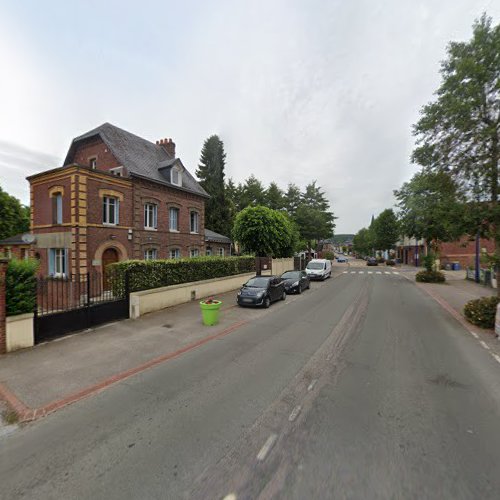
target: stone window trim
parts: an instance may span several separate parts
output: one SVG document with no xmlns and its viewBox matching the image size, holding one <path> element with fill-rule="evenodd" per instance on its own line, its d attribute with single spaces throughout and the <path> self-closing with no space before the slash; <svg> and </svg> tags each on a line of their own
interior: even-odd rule
<svg viewBox="0 0 500 500">
<path fill-rule="evenodd" d="M 64 186 L 59 185 L 55 185 L 55 186 L 50 187 L 48 191 L 49 197 L 51 198 L 58 194 L 61 194 L 63 197 L 64 195 L 64 190 L 65 190 Z"/>
<path fill-rule="evenodd" d="M 99 189 L 99 197 L 101 198 L 108 197 L 112 197 L 116 198 L 121 202 L 123 202 L 124 198 L 124 196 L 121 192 L 110 189 Z"/>
<path fill-rule="evenodd" d="M 159 253 L 159 249 L 155 246 L 149 245 L 143 250 L 143 259 L 146 260 L 157 260 L 158 258 Z M 147 254 L 148 253 L 151 252 L 152 256 L 148 259 Z"/>
<path fill-rule="evenodd" d="M 180 218 L 181 210 L 180 206 L 179 206 L 175 204 L 170 204 L 168 207 L 168 227 L 169 231 L 175 233 L 179 233 L 180 231 Z M 171 211 L 172 209 L 177 210 L 177 213 L 176 228 L 172 228 Z"/>
<path fill-rule="evenodd" d="M 201 255 L 200 248 L 197 246 L 193 246 L 189 247 L 189 257 L 191 258 L 198 257 Z M 193 255 L 194 252 L 196 252 L 196 255 Z"/>
<path fill-rule="evenodd" d="M 167 252 L 167 259 L 172 259 L 171 254 L 171 252 L 176 251 L 178 251 L 179 256 L 174 258 L 182 258 L 182 251 L 180 246 L 178 245 L 172 245 L 168 247 Z"/>
<path fill-rule="evenodd" d="M 199 234 L 200 232 L 200 223 L 201 219 L 200 212 L 198 209 L 189 208 L 189 224 L 190 234 Z M 191 218 L 193 213 L 197 215 L 197 218 L 194 230 L 193 229 L 192 220 Z"/>
<path fill-rule="evenodd" d="M 150 241 L 142 243 L 140 245 L 141 252 L 143 252 L 148 249 L 157 249 L 159 250 L 161 245 L 160 241 Z"/>
<path fill-rule="evenodd" d="M 159 206 L 162 204 L 161 200 L 158 198 L 157 198 L 149 196 L 145 197 L 141 197 L 140 199 L 143 206 L 146 204 L 155 204 Z"/>
</svg>

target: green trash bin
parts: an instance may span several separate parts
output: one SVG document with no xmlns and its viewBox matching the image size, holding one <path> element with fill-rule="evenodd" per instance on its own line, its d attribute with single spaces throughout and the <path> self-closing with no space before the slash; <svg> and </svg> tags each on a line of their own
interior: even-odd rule
<svg viewBox="0 0 500 500">
<path fill-rule="evenodd" d="M 200 307 L 202 312 L 203 324 L 207 326 L 212 326 L 217 324 L 219 320 L 219 310 L 222 304 L 222 302 L 218 300 L 211 299 L 206 301 L 200 301 Z"/>
</svg>

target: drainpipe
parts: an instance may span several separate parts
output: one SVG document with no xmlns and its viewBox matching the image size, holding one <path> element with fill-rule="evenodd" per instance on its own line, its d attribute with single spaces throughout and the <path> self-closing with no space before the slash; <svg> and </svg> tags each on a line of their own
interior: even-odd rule
<svg viewBox="0 0 500 500">
<path fill-rule="evenodd" d="M 476 234 L 475 249 L 475 282 L 478 283 L 480 282 L 480 237 L 479 230 Z"/>
</svg>

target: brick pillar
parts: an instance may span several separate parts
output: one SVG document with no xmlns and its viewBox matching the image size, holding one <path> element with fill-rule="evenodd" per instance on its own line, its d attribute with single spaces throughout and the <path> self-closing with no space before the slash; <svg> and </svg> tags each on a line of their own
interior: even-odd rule
<svg viewBox="0 0 500 500">
<path fill-rule="evenodd" d="M 6 288 L 5 279 L 8 262 L 8 259 L 0 258 L 0 354 L 6 354 Z"/>
</svg>

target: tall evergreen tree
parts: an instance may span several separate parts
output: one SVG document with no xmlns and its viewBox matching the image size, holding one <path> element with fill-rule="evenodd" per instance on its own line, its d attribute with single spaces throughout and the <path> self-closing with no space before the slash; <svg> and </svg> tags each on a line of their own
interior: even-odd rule
<svg viewBox="0 0 500 500">
<path fill-rule="evenodd" d="M 282 210 L 284 207 L 284 194 L 282 190 L 278 186 L 275 182 L 271 182 L 268 188 L 265 193 L 265 205 L 270 208 L 274 210 Z"/>
<path fill-rule="evenodd" d="M 285 207 L 290 217 L 294 217 L 299 206 L 301 202 L 301 192 L 298 186 L 292 183 L 290 183 L 286 192 L 284 196 L 285 202 Z"/>
<path fill-rule="evenodd" d="M 265 190 L 263 185 L 261 181 L 259 180 L 252 174 L 246 180 L 242 187 L 242 190 L 240 196 L 240 210 L 248 206 L 265 205 Z"/>
<path fill-rule="evenodd" d="M 232 226 L 230 208 L 226 200 L 225 183 L 225 165 L 226 155 L 224 151 L 224 145 L 221 139 L 216 135 L 211 135 L 204 143 L 201 153 L 200 163 L 196 172 L 198 178 L 202 187 L 206 190 L 210 197 L 205 204 L 205 227 L 219 233 L 226 235 L 230 234 Z"/>
</svg>

